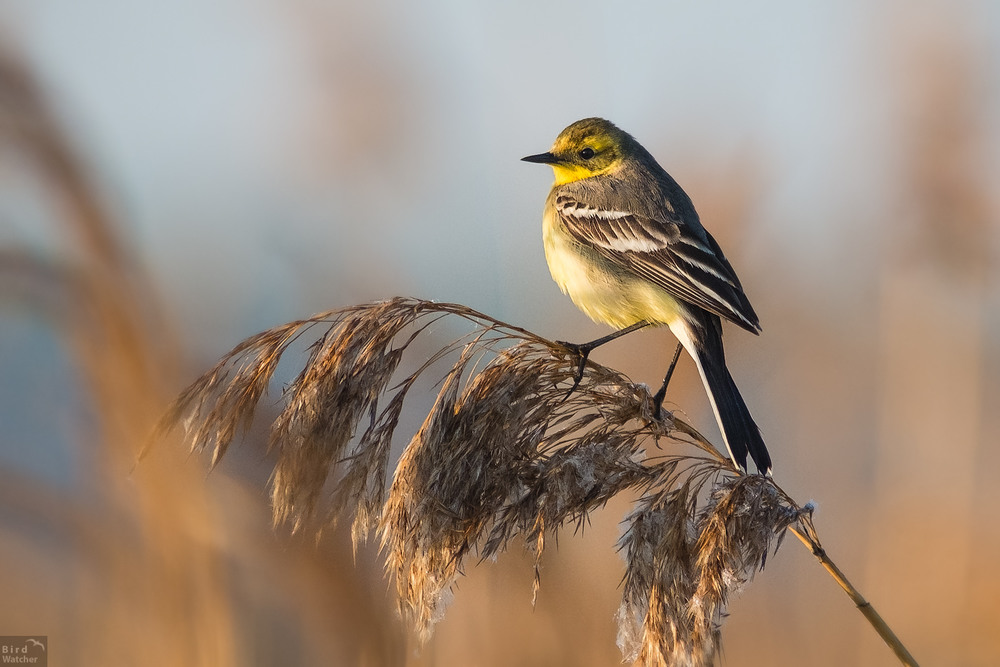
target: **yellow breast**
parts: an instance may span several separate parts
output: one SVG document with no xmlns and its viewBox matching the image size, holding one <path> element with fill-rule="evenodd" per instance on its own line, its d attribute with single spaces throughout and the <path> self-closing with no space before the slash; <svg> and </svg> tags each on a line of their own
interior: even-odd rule
<svg viewBox="0 0 1000 667">
<path fill-rule="evenodd" d="M 543 221 L 543 239 L 546 258 L 553 279 L 581 310 L 593 320 L 621 329 L 642 320 L 668 325 L 678 318 L 681 305 L 665 291 L 630 272 L 612 263 L 597 252 L 578 243 L 564 228 L 553 206 L 547 205 Z"/>
</svg>

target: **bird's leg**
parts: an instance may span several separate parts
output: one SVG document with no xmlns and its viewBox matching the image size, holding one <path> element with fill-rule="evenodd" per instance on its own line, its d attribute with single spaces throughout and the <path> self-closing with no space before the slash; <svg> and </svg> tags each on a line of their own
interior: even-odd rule
<svg viewBox="0 0 1000 667">
<path fill-rule="evenodd" d="M 645 327 L 650 324 L 648 321 L 642 320 L 625 328 L 589 342 L 581 344 L 570 343 L 563 341 L 555 341 L 560 345 L 568 349 L 578 357 L 579 361 L 573 384 L 563 401 L 567 399 L 579 385 L 582 380 L 585 366 L 588 358 L 591 351 L 602 345 L 634 331 Z"/>
<path fill-rule="evenodd" d="M 665 397 L 666 390 L 680 356 L 682 345 L 678 343 L 671 363 L 668 369 L 661 387 L 653 397 L 653 402 L 654 406 L 653 415 L 654 419 L 659 419 L 661 411 L 662 404 Z"/>
</svg>

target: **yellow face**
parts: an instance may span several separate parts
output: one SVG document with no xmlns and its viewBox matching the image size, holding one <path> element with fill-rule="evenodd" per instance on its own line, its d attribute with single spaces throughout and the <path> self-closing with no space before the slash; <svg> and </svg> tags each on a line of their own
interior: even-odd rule
<svg viewBox="0 0 1000 667">
<path fill-rule="evenodd" d="M 620 164 L 626 149 L 628 136 L 607 120 L 592 118 L 574 123 L 561 132 L 549 152 L 523 159 L 527 161 L 549 164 L 553 168 L 556 186 L 609 172 Z"/>
</svg>

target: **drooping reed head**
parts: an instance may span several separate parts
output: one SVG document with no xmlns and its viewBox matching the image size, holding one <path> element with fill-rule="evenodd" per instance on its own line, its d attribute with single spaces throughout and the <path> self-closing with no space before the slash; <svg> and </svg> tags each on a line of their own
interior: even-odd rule
<svg viewBox="0 0 1000 667">
<path fill-rule="evenodd" d="M 567 348 L 464 307 L 407 298 L 325 313 L 264 332 L 241 343 L 177 399 L 164 424 L 185 420 L 194 448 L 212 450 L 213 463 L 219 460 L 240 430 L 248 425 L 288 345 L 311 330 L 320 332 L 300 373 L 284 390 L 285 406 L 272 425 L 270 445 L 278 454 L 270 486 L 275 522 L 289 522 L 294 531 L 331 524 L 350 515 L 355 544 L 378 530 L 401 608 L 424 640 L 442 617 L 468 555 L 491 559 L 520 538 L 540 559 L 546 538 L 568 522 L 577 523 L 617 494 L 630 489 L 641 493 L 620 544 L 626 563 L 619 641 L 626 658 L 653 665 L 668 659 L 684 664 L 710 664 L 728 596 L 746 583 L 799 510 L 767 477 L 743 476 L 688 424 L 668 413 L 654 419 L 649 391 L 617 372 L 589 361 L 578 387 L 571 394 L 577 359 Z M 450 358 L 433 406 L 405 448 L 387 488 L 389 456 L 408 393 L 421 375 Z M 415 338 L 444 316 L 470 321 L 472 329 L 439 349 L 412 372 L 401 373 L 401 359 Z M 685 445 L 661 450 L 671 440 Z"/>
</svg>

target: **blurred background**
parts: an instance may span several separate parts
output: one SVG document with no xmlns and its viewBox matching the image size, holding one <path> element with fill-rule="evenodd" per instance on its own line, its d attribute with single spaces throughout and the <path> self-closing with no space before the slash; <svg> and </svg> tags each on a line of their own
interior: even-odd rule
<svg viewBox="0 0 1000 667">
<path fill-rule="evenodd" d="M 170 399 L 238 341 L 265 328 L 319 311 L 397 295 L 457 301 L 551 338 L 584 341 L 607 332 L 581 315 L 549 278 L 540 241 L 540 215 L 552 173 L 517 159 L 546 149 L 562 127 L 584 116 L 606 116 L 637 137 L 685 188 L 743 280 L 764 326 L 759 338 L 728 328 L 728 360 L 773 453 L 776 480 L 800 502 L 816 501 L 816 524 L 829 552 L 923 664 L 1000 665 L 1000 485 L 993 474 L 1000 466 L 1000 279 L 1000 4 L 986 0 L 713 3 L 355 2 L 288 0 L 4 0 L 0 19 L 0 635 L 48 635 L 53 665 L 617 665 L 614 620 L 623 565 L 615 549 L 627 497 L 596 513 L 581 535 L 567 531 L 545 556 L 538 605 L 531 610 L 531 557 L 515 552 L 469 569 L 431 643 L 420 651 L 397 619 L 375 548 L 352 554 L 346 534 L 300 539 L 272 529 L 267 499 L 266 418 L 214 473 L 177 438 L 163 440 L 133 471 L 137 453 Z M 733 604 L 722 635 L 726 665 L 892 665 L 896 660 L 809 553 L 791 539 Z M 661 329 L 636 334 L 595 352 L 595 359 L 657 386 L 675 344 Z M 667 399 L 715 440 L 719 437 L 695 369 L 684 359 Z"/>
</svg>

